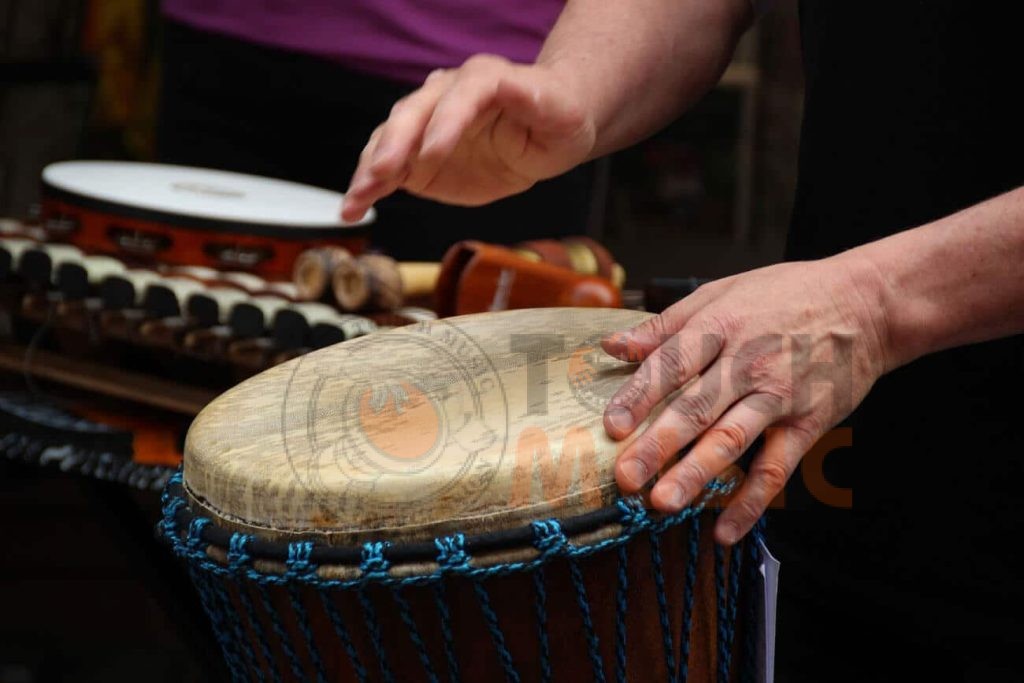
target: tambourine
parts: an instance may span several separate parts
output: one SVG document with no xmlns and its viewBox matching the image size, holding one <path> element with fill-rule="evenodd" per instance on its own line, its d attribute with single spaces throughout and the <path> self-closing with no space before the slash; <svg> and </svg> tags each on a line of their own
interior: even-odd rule
<svg viewBox="0 0 1024 683">
<path fill-rule="evenodd" d="M 375 218 L 372 210 L 358 224 L 345 223 L 339 218 L 344 195 L 296 183 L 224 171 L 144 163 L 93 161 L 68 161 L 48 165 L 42 173 L 42 223 L 51 240 L 69 242 L 90 253 L 110 254 L 138 262 L 186 265 L 254 273 L 268 279 L 290 279 L 295 259 L 305 249 L 318 246 L 342 246 L 356 254 L 367 245 L 367 225 Z"/>
</svg>

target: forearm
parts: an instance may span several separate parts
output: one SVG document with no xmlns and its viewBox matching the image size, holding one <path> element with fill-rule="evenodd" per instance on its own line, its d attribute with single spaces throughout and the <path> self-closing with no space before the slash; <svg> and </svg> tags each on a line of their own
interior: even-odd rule
<svg viewBox="0 0 1024 683">
<path fill-rule="evenodd" d="M 537 61 L 551 68 L 575 89 L 596 123 L 597 140 L 592 157 L 600 156 L 643 139 L 673 119 L 713 87 L 730 61 L 736 43 L 753 18 L 749 0 L 570 0 L 548 38 Z"/>
<path fill-rule="evenodd" d="M 852 250 L 846 255 L 864 258 L 880 276 L 879 304 L 884 310 L 884 324 L 891 356 L 887 363 L 890 369 L 925 354 L 952 347 L 1024 332 L 1024 187 L 934 222 Z"/>
</svg>

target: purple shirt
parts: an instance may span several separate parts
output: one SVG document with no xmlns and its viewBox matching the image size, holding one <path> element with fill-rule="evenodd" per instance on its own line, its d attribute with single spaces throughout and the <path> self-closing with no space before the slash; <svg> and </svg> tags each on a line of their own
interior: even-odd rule
<svg viewBox="0 0 1024 683">
<path fill-rule="evenodd" d="M 474 53 L 498 54 L 518 62 L 532 62 L 565 3 L 561 0 L 347 0 L 163 0 L 163 12 L 169 18 L 203 30 L 220 33 L 256 43 L 321 56 L 356 70 L 417 84 L 434 68 L 458 66 Z"/>
</svg>

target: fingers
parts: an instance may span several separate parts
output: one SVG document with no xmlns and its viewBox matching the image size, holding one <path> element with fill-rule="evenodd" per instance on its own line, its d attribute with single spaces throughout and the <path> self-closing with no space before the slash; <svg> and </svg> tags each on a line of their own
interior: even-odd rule
<svg viewBox="0 0 1024 683">
<path fill-rule="evenodd" d="M 369 140 L 360 155 L 356 171 L 344 196 L 341 213 L 342 220 L 353 222 L 359 221 L 377 198 L 384 196 L 380 191 L 385 183 L 377 180 L 371 176 L 368 170 L 369 160 L 375 150 L 382 133 L 383 124 L 373 131 Z"/>
<path fill-rule="evenodd" d="M 761 433 L 779 418 L 780 407 L 777 401 L 762 395 L 751 395 L 731 406 L 708 428 L 685 456 L 675 465 L 661 476 L 651 492 L 651 502 L 656 509 L 669 513 L 677 512 L 693 501 L 710 481 L 739 459 Z"/>
<path fill-rule="evenodd" d="M 721 280 L 702 286 L 667 309 L 660 314 L 650 318 L 632 329 L 614 333 L 607 336 L 602 340 L 602 348 L 612 356 L 628 362 L 638 362 L 643 360 L 666 339 L 687 324 L 691 318 L 716 297 L 721 287 Z"/>
<path fill-rule="evenodd" d="M 582 125 L 584 117 L 575 102 L 559 94 L 539 73 L 537 68 L 513 64 L 502 58 L 486 55 L 480 55 L 470 59 L 459 71 L 457 77 L 437 103 L 424 132 L 420 158 L 426 161 L 437 161 L 450 155 L 464 136 L 472 133 L 482 125 L 487 110 L 496 109 L 530 130 L 567 134 Z"/>
<path fill-rule="evenodd" d="M 499 81 L 495 96 L 495 100 L 510 118 L 538 133 L 553 135 L 570 135 L 577 132 L 586 123 L 586 117 L 577 100 L 567 96 L 565 92 L 549 81 L 538 78 L 536 71 L 520 68 L 514 68 L 505 73 Z"/>
<path fill-rule="evenodd" d="M 417 152 L 427 124 L 439 100 L 443 97 L 448 80 L 443 77 L 434 77 L 420 89 L 395 103 L 384 126 L 379 140 L 369 160 L 369 170 L 375 178 L 382 179 L 394 176 L 410 161 L 411 156 Z"/>
<path fill-rule="evenodd" d="M 782 490 L 803 456 L 814 444 L 819 435 L 791 426 L 768 429 L 766 435 L 765 446 L 755 458 L 740 488 L 719 517 L 715 530 L 716 541 L 729 546 L 742 538 L 760 518 L 771 502 Z"/>
<path fill-rule="evenodd" d="M 655 406 L 670 394 L 695 377 L 716 358 L 725 342 L 722 336 L 703 332 L 700 325 L 688 325 L 676 333 L 664 339 L 662 344 L 647 357 L 637 370 L 612 398 L 605 411 L 604 422 L 607 433 L 614 438 L 621 439 L 630 434 L 650 413 Z"/>
<path fill-rule="evenodd" d="M 556 135 L 568 135 L 583 126 L 584 116 L 577 104 L 547 82 L 536 67 L 515 65 L 500 56 L 480 55 L 470 58 L 459 70 L 434 72 L 419 90 L 398 102 L 381 128 L 378 139 L 368 146 L 352 178 L 342 215 L 345 220 L 358 220 L 374 202 L 400 187 L 416 191 L 428 186 L 444 163 L 454 152 L 461 141 L 479 133 L 497 120 L 499 113 L 530 127 Z M 529 137 L 521 132 L 524 141 Z"/>
<path fill-rule="evenodd" d="M 722 370 L 722 363 L 715 363 L 702 373 L 699 381 L 692 383 L 669 403 L 645 430 L 619 456 L 616 463 L 616 478 L 621 490 L 626 493 L 633 493 L 640 489 L 688 444 L 708 428 L 736 399 L 735 395 L 722 395 L 720 378 Z"/>
<path fill-rule="evenodd" d="M 438 101 L 451 78 L 446 71 L 440 70 L 431 74 L 421 88 L 394 105 L 388 119 L 375 131 L 362 153 L 346 194 L 341 217 L 347 221 L 358 221 L 374 202 L 392 192 L 400 186 L 408 172 L 410 161 L 419 148 L 424 129 Z"/>
</svg>

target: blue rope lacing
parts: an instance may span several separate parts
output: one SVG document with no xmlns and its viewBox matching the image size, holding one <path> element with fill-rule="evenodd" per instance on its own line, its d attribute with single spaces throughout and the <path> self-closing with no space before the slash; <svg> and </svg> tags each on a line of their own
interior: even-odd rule
<svg viewBox="0 0 1024 683">
<path fill-rule="evenodd" d="M 356 592 L 362 609 L 365 624 L 370 635 L 372 647 L 377 658 L 383 680 L 387 683 L 393 683 L 394 679 L 388 661 L 381 631 L 374 607 L 367 592 L 368 584 L 363 583 Z M 389 564 L 383 553 L 388 544 L 384 542 L 368 542 L 363 545 L 360 569 L 363 578 L 377 578 L 386 577 L 389 568 Z"/>
<path fill-rule="evenodd" d="M 659 620 L 661 625 L 663 648 L 668 680 L 672 681 L 676 675 L 676 666 L 673 637 L 669 616 L 669 610 L 664 577 L 663 562 L 661 552 L 660 536 L 656 534 L 651 534 L 650 541 L 651 560 L 654 579 Z"/>
<path fill-rule="evenodd" d="M 625 545 L 617 548 L 618 562 L 616 601 L 616 677 L 617 683 L 626 683 L 627 645 L 626 620 L 628 601 L 628 557 Z"/>
<path fill-rule="evenodd" d="M 539 660 L 542 683 L 550 683 L 553 675 L 550 657 L 550 647 L 547 632 L 547 593 L 545 585 L 544 569 L 540 568 L 533 573 L 533 580 L 535 592 L 535 610 L 538 626 Z"/>
<path fill-rule="evenodd" d="M 335 633 L 341 642 L 348 656 L 359 683 L 366 683 L 368 679 L 368 674 L 355 648 L 345 623 L 338 609 L 334 604 L 328 591 L 322 589 L 318 589 L 321 602 Z"/>
<path fill-rule="evenodd" d="M 432 666 L 428 652 L 417 627 L 408 602 L 401 593 L 401 588 L 392 586 L 391 591 L 399 613 L 400 618 L 405 625 L 418 656 L 424 668 L 429 683 L 439 683 L 438 678 Z"/>
<path fill-rule="evenodd" d="M 289 544 L 285 570 L 279 573 L 255 568 L 248 548 L 253 537 L 239 533 L 231 535 L 225 564 L 207 554 L 202 531 L 211 521 L 197 516 L 184 528 L 177 521 L 184 502 L 183 496 L 163 495 L 163 515 L 158 527 L 178 555 L 188 560 L 203 606 L 211 620 L 233 680 L 247 680 L 250 671 L 262 683 L 266 669 L 275 683 L 282 680 L 260 614 L 242 581 L 254 584 L 270 625 L 293 675 L 301 681 L 309 678 L 267 589 L 271 586 L 285 586 L 298 631 L 305 640 L 316 681 L 327 681 L 326 667 L 318 651 L 301 586 L 316 588 L 325 612 L 352 665 L 357 680 L 363 683 L 371 678 L 353 643 L 348 627 L 328 592 L 354 588 L 383 681 L 393 682 L 382 632 L 369 591 L 372 586 L 387 586 L 430 683 L 440 681 L 402 588 L 432 584 L 449 679 L 453 683 L 461 679 L 452 626 L 445 590 L 446 577 L 456 576 L 470 579 L 507 682 L 516 683 L 521 679 L 484 582 L 490 578 L 525 571 L 532 572 L 538 630 L 540 679 L 548 683 L 554 678 L 547 632 L 547 593 L 544 566 L 556 559 L 566 559 L 595 680 L 605 682 L 604 663 L 579 560 L 611 548 L 617 551 L 617 584 L 615 594 L 615 680 L 625 682 L 627 673 L 628 541 L 643 533 L 648 534 L 665 660 L 670 680 L 687 680 L 700 530 L 699 516 L 710 501 L 731 491 L 734 484 L 713 482 L 695 504 L 672 516 L 651 516 L 637 497 L 617 501 L 620 534 L 578 546 L 569 541 L 557 519 L 532 523 L 536 557 L 478 567 L 472 563 L 463 534 L 457 533 L 435 539 L 437 569 L 417 575 L 391 574 L 386 542 L 365 542 L 356 577 L 330 578 L 320 575 L 312 558 L 315 544 L 304 540 Z M 749 560 L 737 545 L 730 558 L 727 582 L 723 550 L 716 548 L 715 579 L 717 598 L 718 680 L 728 681 L 741 581 L 755 564 L 756 542 L 764 527 L 759 523 L 748 540 Z M 667 528 L 690 520 L 689 550 L 684 583 L 682 626 L 677 660 L 668 607 L 660 537 Z M 241 610 L 234 609 L 229 591 L 218 580 L 230 579 L 236 587 Z M 240 614 L 244 614 L 259 651 L 249 642 Z M 169 482 L 181 486 L 180 471 Z M 744 665 L 753 659 L 745 652 Z"/>
<path fill-rule="evenodd" d="M 226 623 L 228 614 L 219 603 L 219 598 L 213 587 L 214 575 L 201 572 L 194 565 L 189 571 L 200 597 L 200 601 L 210 620 L 217 640 L 220 645 L 231 677 L 233 681 L 244 680 L 244 666 L 237 653 Z M 210 523 L 210 519 L 196 518 L 188 526 L 185 544 L 190 552 L 206 554 L 201 537 L 203 528 Z"/>
<path fill-rule="evenodd" d="M 679 683 L 686 683 L 689 671 L 690 645 L 690 635 L 692 631 L 692 622 L 699 552 L 700 532 L 700 517 L 694 517 L 690 523 L 686 572 L 684 582 L 682 628 L 681 637 L 679 674 L 678 679 Z"/>
<path fill-rule="evenodd" d="M 731 548 L 729 566 L 729 582 L 728 597 L 725 623 L 725 636 L 720 643 L 720 656 L 719 679 L 720 683 L 729 683 L 732 663 L 732 649 L 735 633 L 735 623 L 738 606 L 740 583 L 739 577 L 742 570 L 742 547 L 738 543 Z"/>
<path fill-rule="evenodd" d="M 579 607 L 588 649 L 588 655 L 591 661 L 595 680 L 599 683 L 604 683 L 605 675 L 600 654 L 598 637 L 593 624 L 591 612 L 582 573 L 572 553 L 572 547 L 557 520 L 549 520 L 531 523 L 534 533 L 534 545 L 543 557 L 567 556 L 571 581 L 575 591 L 577 603 Z"/>
<path fill-rule="evenodd" d="M 238 581 L 236 588 L 251 629 L 255 635 L 263 662 L 269 670 L 273 683 L 280 683 L 281 677 L 261 623 L 256 613 L 256 609 L 245 585 Z M 238 574 L 248 567 L 251 560 L 246 547 L 253 537 L 249 535 L 236 532 L 231 537 L 227 554 L 228 567 L 231 572 Z M 265 679 L 262 666 L 257 663 L 253 667 L 258 680 L 262 683 Z"/>
<path fill-rule="evenodd" d="M 450 683 L 459 683 L 460 679 L 459 667 L 454 646 L 454 636 L 451 624 L 451 616 L 445 596 L 445 587 L 443 581 L 438 581 L 434 587 L 434 597 L 441 625 L 441 629 L 449 675 Z M 468 569 L 469 557 L 464 548 L 465 536 L 459 532 L 454 535 L 435 539 L 434 543 L 437 550 L 437 562 L 441 571 L 445 573 L 459 573 Z"/>
<path fill-rule="evenodd" d="M 519 683 L 520 677 L 515 667 L 511 653 L 506 644 L 503 632 L 498 621 L 497 615 L 493 609 L 487 589 L 482 579 L 475 579 L 472 584 L 478 599 L 488 630 L 497 653 L 508 683 Z"/>
<path fill-rule="evenodd" d="M 257 584 L 257 591 L 264 611 L 270 619 L 272 630 L 276 636 L 284 653 L 291 671 L 298 681 L 306 678 L 288 633 L 278 613 L 273 604 L 266 585 Z"/>
</svg>

